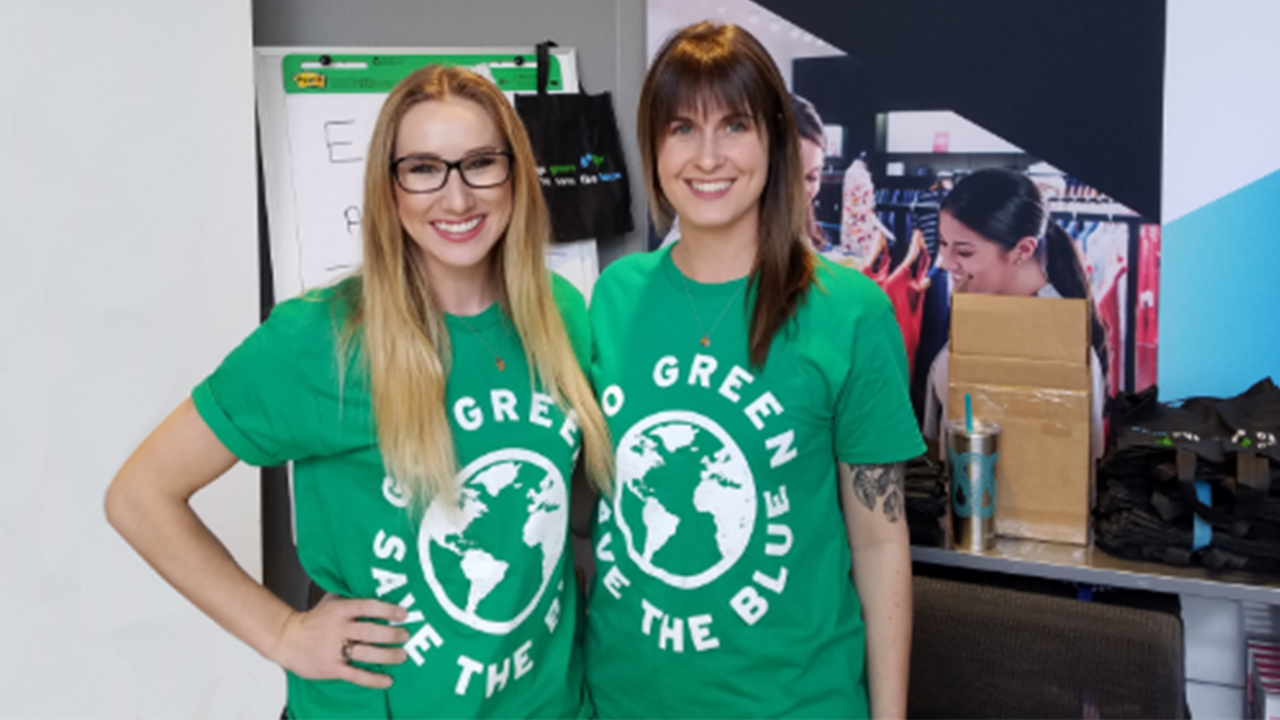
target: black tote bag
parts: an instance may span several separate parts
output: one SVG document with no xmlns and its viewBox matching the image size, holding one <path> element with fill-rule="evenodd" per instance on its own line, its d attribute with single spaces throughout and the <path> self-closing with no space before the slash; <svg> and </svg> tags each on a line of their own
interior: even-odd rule
<svg viewBox="0 0 1280 720">
<path fill-rule="evenodd" d="M 548 54 L 552 41 L 538 44 L 537 95 L 515 95 L 515 106 L 528 132 L 538 166 L 538 172 L 556 240 L 564 241 L 618 236 L 634 230 L 629 182 L 610 93 L 547 94 L 546 90 L 549 71 Z"/>
<path fill-rule="evenodd" d="M 1113 437 L 1110 451 L 1098 467 L 1098 500 L 1095 509 L 1095 543 L 1109 554 L 1181 565 L 1196 563 L 1215 570 L 1228 569 L 1280 574 L 1280 463 L 1275 462 L 1280 452 L 1280 388 L 1267 378 L 1236 397 L 1226 398 L 1195 397 L 1176 405 L 1158 402 L 1155 387 L 1136 395 L 1120 394 L 1108 405 Z"/>
</svg>

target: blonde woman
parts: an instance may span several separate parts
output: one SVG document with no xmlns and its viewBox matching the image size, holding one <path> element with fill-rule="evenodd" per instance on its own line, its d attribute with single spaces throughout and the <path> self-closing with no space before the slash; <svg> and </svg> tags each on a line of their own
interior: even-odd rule
<svg viewBox="0 0 1280 720">
<path fill-rule="evenodd" d="M 568 485 L 581 448 L 591 478 L 606 483 L 611 460 L 604 422 L 582 370 L 591 340 L 583 299 L 568 283 L 548 273 L 542 259 L 550 228 L 526 133 L 496 86 L 464 69 L 431 66 L 412 73 L 389 94 L 373 132 L 365 181 L 364 268 L 348 279 L 277 306 L 270 317 L 147 438 L 122 468 L 109 489 L 105 505 L 111 523 L 165 579 L 224 628 L 288 671 L 289 717 L 572 717 L 585 712 L 579 655 L 573 642 L 576 599 L 571 554 L 566 549 Z M 245 573 L 189 508 L 188 498 L 239 461 L 261 466 L 294 461 L 299 556 L 307 572 L 328 595 L 313 610 L 297 613 Z"/>
</svg>

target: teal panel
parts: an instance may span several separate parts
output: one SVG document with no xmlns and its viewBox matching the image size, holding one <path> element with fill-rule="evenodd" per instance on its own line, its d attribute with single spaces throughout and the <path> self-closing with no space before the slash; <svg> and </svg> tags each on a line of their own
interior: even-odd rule
<svg viewBox="0 0 1280 720">
<path fill-rule="evenodd" d="M 1161 399 L 1173 399 L 1196 395 L 1233 395 L 1268 375 L 1280 382 L 1280 170 L 1169 223 L 1163 227 L 1158 372 Z"/>
</svg>

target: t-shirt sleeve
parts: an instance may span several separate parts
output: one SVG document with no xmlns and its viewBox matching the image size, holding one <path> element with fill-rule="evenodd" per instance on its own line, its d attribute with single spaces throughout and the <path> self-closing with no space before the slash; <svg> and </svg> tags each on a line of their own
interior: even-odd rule
<svg viewBox="0 0 1280 720">
<path fill-rule="evenodd" d="M 582 371 L 590 378 L 592 338 L 589 318 L 586 304 L 582 294 L 574 285 L 557 273 L 551 272 L 551 279 L 553 297 L 559 309 L 569 339 Z"/>
<path fill-rule="evenodd" d="M 322 353 L 326 351 L 315 343 L 315 328 L 306 328 L 304 319 L 298 317 L 298 303 L 323 304 L 299 299 L 277 306 L 270 318 L 224 359 L 218 368 L 193 390 L 192 399 L 199 414 L 223 444 L 241 460 L 251 465 L 266 466 L 309 457 L 320 453 L 321 438 L 316 380 L 307 369 L 319 363 L 299 363 L 304 353 Z M 332 343 L 328 343 L 328 352 L 332 358 Z"/>
<path fill-rule="evenodd" d="M 857 323 L 854 333 L 851 363 L 837 398 L 835 415 L 836 453 L 839 460 L 852 464 L 881 464 L 905 461 L 921 454 L 925 450 L 910 400 L 908 374 L 904 343 L 891 306 L 887 302 Z"/>
</svg>

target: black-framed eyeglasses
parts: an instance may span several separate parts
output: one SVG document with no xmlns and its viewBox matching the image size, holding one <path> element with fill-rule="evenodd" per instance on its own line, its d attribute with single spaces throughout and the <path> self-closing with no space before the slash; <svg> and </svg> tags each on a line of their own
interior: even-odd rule
<svg viewBox="0 0 1280 720">
<path fill-rule="evenodd" d="M 456 161 L 450 162 L 437 158 L 417 156 L 407 156 L 394 160 L 390 165 L 391 172 L 397 183 L 406 193 L 430 193 L 440 190 L 447 184 L 450 173 L 456 169 L 466 185 L 474 189 L 491 188 L 505 183 L 511 177 L 512 157 L 511 151 L 487 151 L 468 155 Z"/>
</svg>

